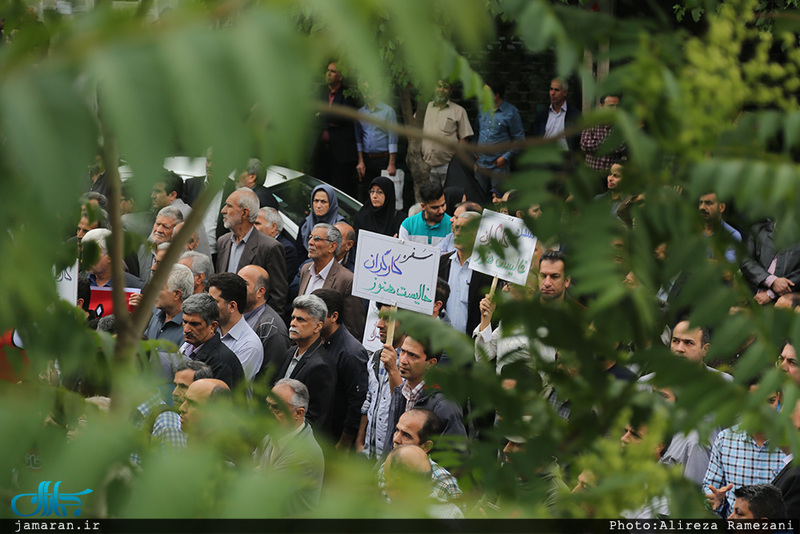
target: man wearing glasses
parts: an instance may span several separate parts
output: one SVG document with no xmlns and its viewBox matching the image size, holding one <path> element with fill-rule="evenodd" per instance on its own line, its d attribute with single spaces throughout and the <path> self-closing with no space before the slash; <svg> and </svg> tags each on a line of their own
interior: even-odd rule
<svg viewBox="0 0 800 534">
<path fill-rule="evenodd" d="M 362 339 L 365 322 L 365 309 L 361 299 L 352 295 L 353 273 L 335 260 L 336 253 L 342 245 L 342 235 L 336 227 L 325 223 L 321 223 L 314 226 L 309 237 L 308 250 L 309 259 L 313 260 L 301 267 L 299 286 L 299 295 L 309 295 L 318 289 L 333 289 L 343 294 L 345 298 L 343 320 L 344 324 L 351 334 L 358 339 Z"/>
<path fill-rule="evenodd" d="M 293 491 L 283 493 L 283 502 L 279 505 L 285 515 L 296 516 L 304 512 L 312 511 L 318 505 L 324 474 L 324 457 L 311 428 L 305 420 L 305 414 L 310 402 L 309 391 L 303 383 L 293 379 L 281 379 L 275 385 L 267 402 L 278 423 L 271 434 L 266 436 L 256 453 L 259 471 L 266 473 L 273 473 L 291 477 Z"/>
<path fill-rule="evenodd" d="M 466 112 L 463 107 L 450 101 L 452 87 L 448 81 L 439 80 L 436 86 L 434 94 L 434 100 L 428 103 L 423 125 L 423 132 L 431 136 L 439 137 L 452 143 L 467 142 L 474 133 Z M 422 149 L 423 159 L 430 167 L 429 179 L 444 186 L 450 161 L 455 153 L 454 149 L 443 145 L 425 137 L 422 142 Z"/>
</svg>

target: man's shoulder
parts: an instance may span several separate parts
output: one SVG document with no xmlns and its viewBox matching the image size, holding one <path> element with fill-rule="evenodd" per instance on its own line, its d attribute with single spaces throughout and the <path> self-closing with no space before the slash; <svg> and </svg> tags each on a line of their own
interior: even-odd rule
<svg viewBox="0 0 800 534">
<path fill-rule="evenodd" d="M 330 270 L 329 275 L 336 275 L 337 280 L 352 281 L 353 277 L 353 272 L 348 269 L 336 261 L 334 261 L 332 265 Z"/>
<path fill-rule="evenodd" d="M 281 246 L 278 240 L 263 233 L 254 227 L 250 239 L 254 239 L 255 245 L 259 248 L 272 248 L 276 246 Z"/>
</svg>

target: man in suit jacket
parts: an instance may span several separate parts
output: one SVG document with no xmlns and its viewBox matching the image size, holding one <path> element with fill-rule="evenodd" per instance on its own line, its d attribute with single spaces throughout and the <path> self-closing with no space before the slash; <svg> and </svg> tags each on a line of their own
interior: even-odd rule
<svg viewBox="0 0 800 534">
<path fill-rule="evenodd" d="M 569 89 L 568 81 L 556 78 L 551 81 L 549 92 L 551 105 L 539 111 L 535 117 L 533 127 L 533 135 L 537 137 L 555 138 L 561 135 L 563 131 L 575 125 L 580 119 L 581 113 L 577 107 L 570 107 L 566 101 Z M 566 138 L 560 138 L 558 142 L 564 150 L 575 152 L 580 150 L 580 135 L 572 135 Z"/>
<path fill-rule="evenodd" d="M 309 257 L 312 261 L 302 266 L 300 270 L 299 295 L 310 295 L 317 289 L 333 289 L 343 294 L 345 298 L 343 320 L 345 326 L 356 339 L 362 339 L 365 325 L 365 309 L 361 299 L 352 295 L 353 273 L 337 262 L 335 258 L 336 252 L 342 244 L 342 236 L 338 229 L 329 224 L 321 223 L 313 227 L 309 240 Z"/>
<path fill-rule="evenodd" d="M 289 338 L 297 344 L 283 355 L 282 361 L 273 360 L 272 364 L 277 371 L 272 378 L 274 384 L 282 378 L 291 378 L 300 381 L 308 388 L 311 397 L 307 413 L 309 422 L 320 432 L 329 433 L 330 418 L 329 413 L 331 409 L 336 383 L 336 371 L 329 361 L 326 350 L 322 345 L 321 333 L 327 314 L 325 303 L 319 297 L 312 295 L 298 296 L 294 301 L 289 331 Z"/>
<path fill-rule="evenodd" d="M 267 402 L 280 426 L 270 435 L 266 435 L 258 451 L 258 469 L 262 472 L 289 475 L 294 482 L 293 492 L 283 492 L 282 512 L 288 516 L 298 516 L 314 510 L 318 503 L 324 476 L 324 457 L 310 426 L 305 420 L 305 414 L 309 407 L 310 397 L 308 388 L 301 382 L 291 379 L 280 379 L 275 386 Z"/>
<path fill-rule="evenodd" d="M 357 184 L 356 167 L 358 159 L 355 130 L 353 121 L 322 113 L 319 118 L 320 122 L 320 130 L 313 158 L 313 175 L 354 197 L 357 193 Z M 346 106 L 355 109 L 359 107 L 353 99 L 345 96 L 346 87 L 343 83 L 343 75 L 338 71 L 337 63 L 332 62 L 327 65 L 326 78 L 326 85 L 321 94 L 322 100 L 328 102 L 328 106 L 335 105 Z"/>
<path fill-rule="evenodd" d="M 471 334 L 480 321 L 480 302 L 484 295 L 484 288 L 490 287 L 493 277 L 471 270 L 469 260 L 471 255 L 476 231 L 481 215 L 475 212 L 468 211 L 453 219 L 452 226 L 454 236 L 454 244 L 456 251 L 442 255 L 439 264 L 439 277 L 447 281 L 450 288 L 450 294 L 445 305 L 446 314 L 454 328 L 463 333 Z"/>
<path fill-rule="evenodd" d="M 270 207 L 262 207 L 254 224 L 258 230 L 266 235 L 275 239 L 284 246 L 286 269 L 288 280 L 294 280 L 298 273 L 300 265 L 300 256 L 295 245 L 295 241 L 287 238 L 284 231 L 284 222 L 278 210 Z"/>
<path fill-rule="evenodd" d="M 180 348 L 181 354 L 188 358 L 206 363 L 211 368 L 215 378 L 224 381 L 231 389 L 244 379 L 244 372 L 241 363 L 234 353 L 222 343 L 218 330 L 219 322 L 219 308 L 213 297 L 206 293 L 192 295 L 186 299 L 182 305 L 184 336 L 185 343 Z"/>
<path fill-rule="evenodd" d="M 246 188 L 239 188 L 229 195 L 222 210 L 225 227 L 232 231 L 220 237 L 217 241 L 217 253 L 216 269 L 217 273 L 228 272 L 236 273 L 244 266 L 254 264 L 262 267 L 269 273 L 270 287 L 266 302 L 274 309 L 280 313 L 285 304 L 288 292 L 288 285 L 284 252 L 282 245 L 276 240 L 256 230 L 254 226 L 259 210 L 258 198 L 253 191 Z"/>
<path fill-rule="evenodd" d="M 775 230 L 776 222 L 771 220 L 752 226 L 746 240 L 749 257 L 741 262 L 742 273 L 755 295 L 755 301 L 762 305 L 773 303 L 779 297 L 794 290 L 794 286 L 800 282 L 800 241 L 780 250 L 776 250 L 773 239 Z"/>
</svg>

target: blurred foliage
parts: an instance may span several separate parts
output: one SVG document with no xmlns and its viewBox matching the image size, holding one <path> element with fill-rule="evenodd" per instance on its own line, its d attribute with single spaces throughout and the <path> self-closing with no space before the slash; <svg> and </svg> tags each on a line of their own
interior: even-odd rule
<svg viewBox="0 0 800 534">
<path fill-rule="evenodd" d="M 472 443 L 470 455 L 444 454 L 441 462 L 461 472 L 470 516 L 561 517 L 616 516 L 666 494 L 671 496 L 671 514 L 680 517 L 707 517 L 700 490 L 655 462 L 651 450 L 665 436 L 696 429 L 702 437 L 741 418 L 744 425 L 800 452 L 800 443 L 786 413 L 766 409 L 768 390 L 783 389 L 785 407 L 798 398 L 797 388 L 773 366 L 782 339 L 800 340 L 800 322 L 789 311 L 755 307 L 734 265 L 702 261 L 708 242 L 701 237 L 696 198 L 715 189 L 743 221 L 778 217 L 780 243 L 798 240 L 798 170 L 795 162 L 800 136 L 797 96 L 800 47 L 791 27 L 759 32 L 756 0 L 686 3 L 693 16 L 704 8 L 708 31 L 696 36 L 640 18 L 623 19 L 539 0 L 490 2 L 484 0 L 392 1 L 325 0 L 188 2 L 154 22 L 138 10 L 116 10 L 110 1 L 70 18 L 32 19 L 18 0 L 6 7 L 6 35 L 17 34 L 0 49 L 0 273 L 0 331 L 20 330 L 30 368 L 22 384 L 0 383 L 0 517 L 10 517 L 10 497 L 33 490 L 41 480 L 62 480 L 74 491 L 92 487 L 84 517 L 277 517 L 295 481 L 256 474 L 250 453 L 272 426 L 260 384 L 251 397 L 237 391 L 238 408 L 221 413 L 211 437 L 178 452 L 146 451 L 128 416 L 154 386 L 140 370 L 150 347 L 140 347 L 125 361 L 109 336 L 90 334 L 73 308 L 58 300 L 52 270 L 73 264 L 76 250 L 64 246 L 80 215 L 79 198 L 96 155 L 115 147 L 134 172 L 131 187 L 136 198 L 146 199 L 167 155 L 200 155 L 213 146 L 214 184 L 253 154 L 270 164 L 301 167 L 315 119 L 315 88 L 330 57 L 341 58 L 347 72 L 390 86 L 390 76 L 430 88 L 442 71 L 464 82 L 467 96 L 480 96 L 482 85 L 461 53 L 481 49 L 492 36 L 493 13 L 515 23 L 518 35 L 532 52 L 553 50 L 558 74 L 584 79 L 598 92 L 623 91 L 620 109 L 587 114 L 587 125 L 610 121 L 630 149 L 623 189 L 647 198 L 631 208 L 632 229 L 615 221 L 591 199 L 599 177 L 584 167 L 565 174 L 551 163 L 562 156 L 546 143 L 529 148 L 520 158 L 524 168 L 509 180 L 528 203 L 542 205 L 543 217 L 527 222 L 543 243 L 559 243 L 568 250 L 571 295 L 585 305 L 546 309 L 531 295 L 518 301 L 498 291 L 498 315 L 507 331 L 522 330 L 529 338 L 559 349 L 558 365 L 534 356 L 536 373 L 516 371 L 517 387 L 507 390 L 489 362 L 475 361 L 472 341 L 429 319 L 401 312 L 402 329 L 431 339 L 449 353 L 453 366 L 434 371 L 429 379 L 460 404 L 469 397 L 479 416 L 497 412 L 503 417 L 486 440 Z M 422 506 L 394 510 L 377 496 L 371 464 L 339 455 L 325 443 L 328 464 L 319 517 L 406 517 L 422 514 Z M 714 332 L 709 357 L 734 373 L 733 383 L 699 373 L 697 367 L 670 354 L 659 339 L 682 311 Z M 44 385 L 55 358 L 63 375 L 84 374 L 95 392 L 108 394 L 110 383 L 128 395 L 115 397 L 110 414 L 94 408 L 75 393 Z M 656 373 L 654 384 L 674 389 L 678 401 L 668 406 L 636 385 L 612 379 L 604 370 L 613 362 Z M 609 78 L 599 87 L 581 64 L 584 48 L 615 62 Z M 496 452 L 507 435 L 527 436 L 527 447 L 500 470 Z M 643 443 L 621 450 L 618 437 L 631 420 L 651 429 Z M 561 419 L 542 393 L 547 384 L 570 402 L 570 420 Z M 655 294 L 681 275 L 684 289 L 664 309 Z M 746 381 L 765 370 L 765 388 L 756 395 L 746 394 Z M 570 493 L 584 469 L 595 475 L 585 492 Z M 573 198 L 568 204 L 551 192 L 554 181 Z M 142 468 L 131 467 L 129 456 L 141 451 Z M 18 368 L 22 354 L 9 349 L 6 354 Z M 613 36 L 608 51 L 597 49 L 606 36 Z"/>
</svg>

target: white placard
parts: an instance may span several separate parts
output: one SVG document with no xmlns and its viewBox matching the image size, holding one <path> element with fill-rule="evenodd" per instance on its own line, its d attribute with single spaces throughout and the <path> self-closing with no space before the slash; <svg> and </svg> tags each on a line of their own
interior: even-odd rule
<svg viewBox="0 0 800 534">
<path fill-rule="evenodd" d="M 525 225 L 522 219 L 488 210 L 484 210 L 477 233 L 473 253 L 470 259 L 470 267 L 474 270 L 503 280 L 521 285 L 526 284 L 537 241 L 537 239 Z M 493 241 L 499 243 L 502 250 L 500 254 L 488 246 Z M 510 242 L 507 233 L 517 237 L 516 249 Z"/>
<path fill-rule="evenodd" d="M 77 304 L 78 281 L 79 269 L 78 260 L 75 264 L 63 270 L 56 274 L 56 278 L 57 290 L 60 297 L 73 305 Z"/>
<path fill-rule="evenodd" d="M 368 300 L 374 300 L 402 308 L 427 314 L 432 314 L 438 275 L 438 268 L 441 251 L 435 246 L 406 241 L 383 235 L 366 231 L 359 231 L 352 294 Z"/>
<path fill-rule="evenodd" d="M 379 318 L 379 312 L 375 301 L 370 301 L 368 308 L 365 328 L 362 343 L 365 348 L 371 354 L 383 347 L 383 345 L 380 339 L 380 334 L 377 325 Z"/>
</svg>

